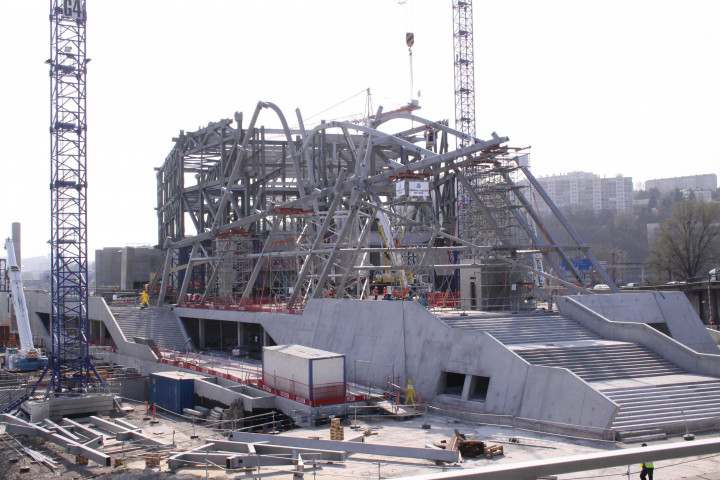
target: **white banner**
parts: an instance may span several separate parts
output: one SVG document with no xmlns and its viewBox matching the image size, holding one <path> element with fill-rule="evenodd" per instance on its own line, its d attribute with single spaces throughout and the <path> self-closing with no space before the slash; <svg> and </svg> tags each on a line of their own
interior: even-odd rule
<svg viewBox="0 0 720 480">
<path fill-rule="evenodd" d="M 429 182 L 409 181 L 409 195 L 413 197 L 425 197 L 423 198 L 429 197 Z"/>
</svg>

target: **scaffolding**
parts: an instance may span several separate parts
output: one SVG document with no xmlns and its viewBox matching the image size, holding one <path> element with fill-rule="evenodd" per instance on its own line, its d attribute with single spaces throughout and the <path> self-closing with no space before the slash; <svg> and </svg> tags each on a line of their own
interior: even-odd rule
<svg viewBox="0 0 720 480">
<path fill-rule="evenodd" d="M 413 299 L 450 306 L 458 298 L 456 273 L 461 256 L 464 264 L 495 259 L 515 272 L 513 281 L 532 283 L 535 275 L 550 276 L 537 267 L 537 256 L 568 258 L 567 249 L 590 253 L 578 236 L 574 245 L 557 245 L 546 235 L 536 235 L 537 216 L 523 191 L 541 188 L 527 170 L 527 152 L 506 146 L 507 138 L 496 135 L 485 141 L 449 127 L 447 121 L 433 121 L 415 115 L 415 107 L 383 114 L 382 107 L 361 125 L 352 122 L 332 121 L 305 128 L 300 110 L 296 111 L 299 128 L 291 129 L 282 111 L 272 103 L 259 102 L 245 128 L 241 112 L 194 132 L 181 132 L 162 166 L 157 169 L 158 244 L 164 247 L 165 259 L 152 285 L 159 290 L 158 304 L 170 300 L 199 307 L 267 310 L 297 312 L 312 298 L 369 298 L 377 288 L 395 299 Z M 275 129 L 258 125 L 259 116 L 267 110 L 274 114 Z M 560 269 L 555 282 L 573 287 Z M 466 227 L 465 235 L 457 235 L 458 216 Z M 463 145 L 452 151 L 447 146 L 462 140 Z M 603 268 L 591 257 L 599 272 Z"/>
</svg>

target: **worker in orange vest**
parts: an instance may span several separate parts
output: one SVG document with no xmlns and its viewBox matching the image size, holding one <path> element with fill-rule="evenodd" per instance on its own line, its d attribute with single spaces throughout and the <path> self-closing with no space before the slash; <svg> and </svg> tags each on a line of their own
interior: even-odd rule
<svg viewBox="0 0 720 480">
<path fill-rule="evenodd" d="M 373 291 L 374 296 L 374 300 L 377 300 L 378 298 L 379 290 L 377 286 L 376 285 Z"/>
</svg>

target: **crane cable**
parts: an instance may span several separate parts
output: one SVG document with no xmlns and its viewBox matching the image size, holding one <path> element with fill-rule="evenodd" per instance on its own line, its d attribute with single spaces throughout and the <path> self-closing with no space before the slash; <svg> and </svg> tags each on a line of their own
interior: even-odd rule
<svg viewBox="0 0 720 480">
<path fill-rule="evenodd" d="M 397 2 L 402 6 L 405 6 L 406 22 L 406 44 L 408 48 L 409 56 L 410 78 L 410 102 L 411 104 L 414 97 L 413 65 L 412 58 L 412 48 L 414 44 L 414 37 L 412 21 L 412 1 L 410 0 Z"/>
</svg>

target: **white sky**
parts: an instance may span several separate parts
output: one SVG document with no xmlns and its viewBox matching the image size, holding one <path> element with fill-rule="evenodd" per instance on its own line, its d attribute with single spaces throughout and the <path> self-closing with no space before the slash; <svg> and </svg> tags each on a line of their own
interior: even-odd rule
<svg viewBox="0 0 720 480">
<path fill-rule="evenodd" d="M 285 0 L 263 1 L 235 0 L 88 0 L 88 99 L 89 259 L 99 247 L 157 243 L 155 168 L 161 165 L 180 129 L 191 131 L 242 110 L 248 119 L 258 100 L 275 102 L 292 121 L 297 107 L 306 119 L 370 87 L 373 105 L 390 110 L 408 102 L 411 90 L 405 31 L 414 31 L 414 91 L 420 90 L 421 116 L 437 120 L 454 117 L 452 19 L 451 0 L 411 0 L 403 7 L 395 0 Z M 531 146 L 531 165 L 536 176 L 583 170 L 604 176 L 631 175 L 635 183 L 647 179 L 720 172 L 715 145 L 720 125 L 720 2 L 713 0 L 496 0 L 474 1 L 477 136 L 487 139 L 493 131 L 510 137 L 512 146 Z M 0 237 L 9 236 L 12 221 L 23 223 L 23 257 L 49 254 L 49 81 L 46 60 L 49 56 L 49 1 L 0 0 L 5 19 L 0 30 L 0 162 L 3 182 L 0 191 Z M 344 118 L 364 112 L 365 94 L 309 120 Z"/>
</svg>

